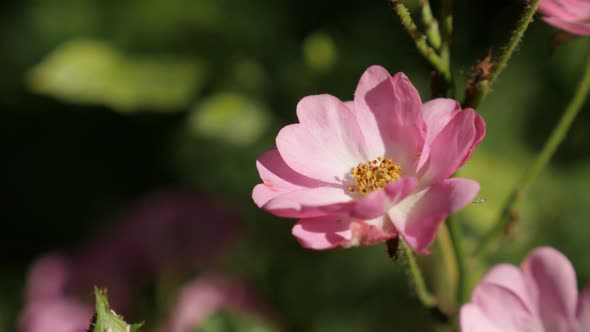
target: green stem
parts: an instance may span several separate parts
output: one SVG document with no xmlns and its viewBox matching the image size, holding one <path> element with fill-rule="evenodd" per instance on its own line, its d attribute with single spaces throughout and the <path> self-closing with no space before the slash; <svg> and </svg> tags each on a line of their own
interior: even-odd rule
<svg viewBox="0 0 590 332">
<path fill-rule="evenodd" d="M 400 246 L 403 251 L 404 255 L 407 260 L 408 265 L 410 274 L 418 297 L 422 304 L 427 308 L 435 308 L 437 304 L 437 300 L 428 290 L 426 284 L 419 267 L 417 263 L 414 255 L 411 249 L 402 241 L 400 241 Z"/>
<path fill-rule="evenodd" d="M 497 79 L 507 66 L 508 63 L 521 41 L 529 25 L 533 21 L 533 17 L 541 0 L 530 0 L 525 6 L 523 13 L 517 23 L 516 29 L 513 32 L 507 44 L 503 47 L 502 52 L 495 62 L 494 66 L 488 77 L 481 78 L 481 81 L 485 81 L 485 84 L 473 87 L 467 94 L 463 105 L 467 107 L 478 108 L 485 98 L 490 90 L 489 88 L 494 84 Z"/>
<path fill-rule="evenodd" d="M 389 4 L 395 12 L 400 18 L 402 24 L 406 29 L 413 40 L 419 53 L 448 81 L 450 81 L 450 71 L 447 65 L 442 61 L 441 57 L 437 54 L 433 48 L 428 45 L 426 36 L 419 31 L 408 10 L 399 0 L 389 0 Z"/>
<path fill-rule="evenodd" d="M 453 4 L 453 0 L 443 0 L 441 8 L 442 26 L 442 39 L 441 58 L 448 68 L 450 68 L 450 51 L 452 42 L 453 24 L 453 18 L 452 14 Z"/>
<path fill-rule="evenodd" d="M 532 165 L 523 175 L 517 183 L 503 206 L 499 217 L 493 227 L 486 235 L 476 251 L 476 255 L 480 255 L 484 253 L 489 246 L 502 232 L 509 224 L 513 217 L 516 206 L 523 194 L 536 179 L 547 164 L 565 137 L 574 120 L 581 109 L 590 91 L 590 56 L 588 56 L 585 72 L 583 77 L 578 86 L 573 98 L 568 105 L 561 118 L 546 142 L 543 148 Z"/>
<path fill-rule="evenodd" d="M 467 301 L 468 287 L 467 283 L 468 277 L 468 270 L 466 264 L 465 252 L 463 244 L 463 235 L 461 227 L 457 220 L 453 218 L 447 218 L 446 226 L 449 232 L 457 265 L 458 279 L 456 291 L 456 301 L 459 306 Z"/>
<path fill-rule="evenodd" d="M 463 243 L 463 234 L 460 223 L 455 218 L 449 217 L 445 224 L 451 243 L 455 260 L 456 271 L 457 279 L 455 292 L 455 300 L 458 307 L 465 303 L 468 292 L 467 287 L 468 274 L 469 272 L 466 265 L 465 251 Z M 441 7 L 442 36 L 441 57 L 448 68 L 451 68 L 451 48 L 453 40 L 453 0 L 442 0 Z M 454 89 L 451 77 L 451 96 L 454 95 Z M 457 319 L 452 322 L 457 324 Z M 458 326 L 453 327 L 458 331 Z"/>
<path fill-rule="evenodd" d="M 441 37 L 439 29 L 439 24 L 437 20 L 433 17 L 431 8 L 429 0 L 421 0 L 420 4 L 422 8 L 422 20 L 424 25 L 426 29 L 426 34 L 430 43 L 435 49 L 440 50 L 441 46 Z"/>
<path fill-rule="evenodd" d="M 454 250 L 454 246 L 452 242 L 450 233 L 448 227 L 442 227 L 439 231 L 437 237 L 438 244 L 443 257 L 444 263 L 447 267 L 449 280 L 450 280 L 453 287 L 457 287 L 458 277 L 458 269 L 456 255 Z"/>
<path fill-rule="evenodd" d="M 520 43 L 529 25 L 533 20 L 533 17 L 541 0 L 531 0 L 525 6 L 523 14 L 517 23 L 517 26 L 510 39 L 505 47 L 503 53 L 499 57 L 489 78 L 490 86 L 494 83 L 498 77 L 506 67 L 509 60 Z"/>
</svg>

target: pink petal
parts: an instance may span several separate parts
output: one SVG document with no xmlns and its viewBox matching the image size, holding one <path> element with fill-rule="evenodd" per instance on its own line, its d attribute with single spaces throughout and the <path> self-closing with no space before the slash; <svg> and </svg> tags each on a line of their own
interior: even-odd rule
<svg viewBox="0 0 590 332">
<path fill-rule="evenodd" d="M 284 161 L 277 150 L 270 150 L 265 153 L 257 160 L 256 165 L 260 176 L 264 183 L 256 186 L 253 192 L 253 199 L 258 206 L 261 207 L 273 198 L 289 192 L 310 188 L 324 187 L 330 185 L 326 183 L 306 177 L 292 170 Z"/>
<path fill-rule="evenodd" d="M 421 175 L 421 183 L 425 185 L 431 183 L 435 183 L 447 178 L 466 162 L 475 147 L 481 140 L 485 132 L 485 126 L 480 116 L 475 113 L 472 109 L 466 109 L 457 114 L 452 119 L 439 133 L 433 141 L 429 148 L 429 154 L 428 159 L 424 164 L 420 171 Z"/>
<path fill-rule="evenodd" d="M 333 217 L 323 217 L 303 219 L 298 222 L 292 229 L 292 233 L 303 247 L 311 249 L 320 250 L 330 249 L 345 246 L 352 238 L 352 232 L 350 229 L 350 221 L 344 220 L 340 218 L 331 216 Z"/>
<path fill-rule="evenodd" d="M 392 207 L 407 198 L 410 194 L 414 193 L 418 185 L 418 180 L 413 177 L 403 177 L 388 184 L 384 189 L 387 195 L 389 202 L 391 206 L 387 207 Z"/>
<path fill-rule="evenodd" d="M 366 196 L 362 200 L 341 205 L 327 206 L 320 210 L 330 215 L 323 217 L 302 219 L 293 228 L 292 233 L 303 247 L 317 250 L 330 249 L 340 247 L 348 247 L 358 245 L 370 245 L 381 242 L 396 236 L 397 232 L 389 219 L 382 216 L 387 209 L 403 200 L 414 191 L 418 183 L 415 178 L 407 177 L 395 181 L 387 185 L 384 189 L 373 192 Z M 376 215 L 376 217 L 366 217 Z M 353 216 L 352 218 L 346 216 Z"/>
<path fill-rule="evenodd" d="M 577 323 L 576 327 L 575 332 L 585 332 L 590 331 L 590 286 L 587 286 L 582 292 L 579 297 L 578 302 L 576 316 Z"/>
<path fill-rule="evenodd" d="M 401 178 L 391 183 L 383 190 L 378 190 L 360 198 L 356 199 L 341 187 L 308 178 L 295 172 L 286 165 L 277 150 L 272 150 L 262 155 L 257 162 L 257 166 L 264 183 L 256 186 L 253 191 L 253 199 L 258 206 L 278 216 L 292 218 L 303 218 L 316 217 L 329 214 L 341 216 L 349 216 L 362 219 L 371 219 L 384 215 L 387 210 L 413 192 L 417 185 L 417 179 L 409 177 Z"/>
<path fill-rule="evenodd" d="M 292 228 L 292 233 L 303 247 L 316 250 L 323 250 L 336 248 L 340 247 L 345 248 L 360 245 L 372 245 L 389 239 L 397 236 L 395 229 L 391 223 L 387 218 L 381 217 L 365 221 L 330 216 L 332 217 L 325 217 L 302 219 Z"/>
<path fill-rule="evenodd" d="M 427 102 L 422 105 L 422 109 L 424 121 L 426 124 L 426 144 L 430 145 L 441 131 L 453 118 L 456 115 L 462 110 L 459 104 L 456 100 L 444 98 L 438 98 Z"/>
<path fill-rule="evenodd" d="M 426 125 L 426 132 L 424 148 L 420 156 L 420 160 L 418 168 L 422 167 L 429 157 L 430 151 L 430 146 L 440 132 L 452 119 L 457 113 L 461 111 L 461 108 L 458 102 L 452 99 L 442 98 L 438 98 L 427 102 L 422 105 L 422 110 L 424 121 Z"/>
<path fill-rule="evenodd" d="M 389 216 L 393 222 L 401 236 L 412 249 L 421 254 L 428 254 L 429 252 L 427 248 L 433 241 L 440 225 L 446 219 L 448 215 L 469 204 L 475 197 L 479 189 L 479 184 L 473 180 L 458 178 L 454 178 L 445 180 L 429 187 L 408 197 L 389 211 Z"/>
<path fill-rule="evenodd" d="M 355 113 L 367 143 L 369 157 L 374 158 L 378 156 L 389 157 L 400 164 L 405 175 L 411 175 L 415 173 L 418 157 L 424 143 L 424 125 L 421 110 L 422 105 L 420 97 L 416 89 L 404 74 L 398 73 L 393 77 L 381 66 L 372 66 L 366 70 L 359 82 L 355 95 Z"/>
<path fill-rule="evenodd" d="M 370 219 L 378 217 L 384 215 L 390 203 L 389 203 L 387 198 L 387 194 L 385 190 L 378 190 L 368 194 L 363 197 L 358 201 L 352 203 L 345 207 L 348 211 L 348 215 L 355 218 L 366 219 Z M 337 209 L 341 211 L 331 211 L 334 213 L 343 212 L 341 208 Z"/>
<path fill-rule="evenodd" d="M 582 20 L 590 16 L 590 3 L 586 0 L 542 0 L 539 4 L 539 11 L 543 14 L 567 21 L 571 21 Z"/>
<path fill-rule="evenodd" d="M 583 35 L 590 35 L 590 2 L 586 0 L 542 0 L 539 5 L 539 11 L 544 14 L 543 20 L 556 27 L 574 34 Z"/>
<path fill-rule="evenodd" d="M 342 203 L 350 202 L 354 199 L 342 188 L 306 177 L 292 170 L 284 161 L 277 150 L 271 150 L 262 155 L 257 162 L 257 168 L 264 183 L 256 186 L 253 191 L 253 199 L 258 206 L 278 216 L 293 218 L 313 217 L 326 214 L 317 209 L 327 205 L 342 205 Z"/>
<path fill-rule="evenodd" d="M 469 303 L 462 306 L 460 312 L 460 323 L 462 332 L 505 332 L 505 331 L 498 329 L 484 314 L 476 304 Z"/>
<path fill-rule="evenodd" d="M 527 307 L 527 308 L 532 310 L 534 307 L 529 292 L 523 272 L 516 266 L 509 264 L 499 264 L 494 267 L 482 278 L 481 283 L 492 284 L 506 288 L 511 291 L 520 298 Z"/>
<path fill-rule="evenodd" d="M 307 218 L 328 215 L 366 219 L 371 219 L 384 215 L 387 210 L 396 202 L 412 193 L 417 184 L 416 178 L 408 178 L 402 182 L 401 179 L 394 182 L 399 182 L 396 187 L 389 192 L 381 190 L 370 193 L 359 200 L 355 200 L 348 192 L 340 188 L 328 187 L 310 188 L 286 193 L 276 197 L 267 202 L 262 208 L 278 216 L 290 218 Z"/>
<path fill-rule="evenodd" d="M 350 108 L 354 110 L 358 122 L 365 137 L 368 147 L 368 154 L 372 156 L 383 156 L 386 151 L 385 141 L 383 142 L 379 125 L 382 118 L 385 118 L 389 115 L 385 114 L 377 113 L 368 106 L 364 98 L 368 91 L 374 90 L 376 86 L 391 79 L 389 72 L 384 68 L 377 65 L 373 65 L 366 70 L 361 77 L 357 86 L 353 103 Z"/>
<path fill-rule="evenodd" d="M 545 330 L 552 331 L 569 331 L 575 315 L 578 294 L 576 278 L 575 272 L 570 262 L 564 255 L 552 248 L 548 247 L 541 247 L 531 252 L 521 266 L 527 282 L 535 292 L 532 296 L 536 306 L 535 310 L 542 319 Z"/>
<path fill-rule="evenodd" d="M 481 313 L 498 331 L 507 332 L 533 332 L 544 331 L 540 323 L 526 307 L 522 301 L 518 296 L 508 289 L 500 286 L 485 283 L 481 283 L 473 290 L 472 303 L 478 307 Z"/>
<path fill-rule="evenodd" d="M 392 207 L 400 202 L 414 192 L 418 184 L 417 179 L 412 177 L 404 177 L 390 183 L 382 190 L 375 191 L 367 195 L 360 200 L 349 204 L 349 212 L 345 214 L 354 218 L 365 219 L 370 219 L 382 216 Z"/>
<path fill-rule="evenodd" d="M 590 24 L 586 21 L 566 21 L 558 18 L 552 17 L 543 17 L 542 19 L 546 22 L 558 28 L 576 35 L 581 35 L 585 36 L 590 35 Z"/>
<path fill-rule="evenodd" d="M 350 195 L 344 190 L 340 188 L 328 187 L 320 187 L 318 188 L 304 189 L 283 194 L 267 202 L 262 208 L 278 216 L 290 218 L 303 218 L 320 216 L 329 213 L 336 213 L 342 210 L 341 214 L 346 214 L 346 211 L 350 210 L 350 205 L 346 203 L 352 204 L 356 203 Z"/>
<path fill-rule="evenodd" d="M 339 185 L 343 183 L 351 168 L 361 162 L 366 162 L 369 158 L 366 154 L 366 144 L 354 114 L 341 100 L 329 95 L 318 95 L 302 98 L 297 107 L 297 112 L 300 123 L 286 126 L 279 133 L 276 139 L 277 146 L 284 161 L 295 171 L 307 177 Z"/>
<path fill-rule="evenodd" d="M 411 177 L 404 177 L 388 184 L 384 189 L 375 191 L 364 196 L 359 199 L 345 203 L 326 205 L 316 208 L 320 213 L 316 216 L 325 215 L 331 215 L 343 217 L 349 217 L 359 219 L 371 219 L 381 217 L 391 208 L 396 204 L 400 202 L 414 192 L 418 184 L 418 179 Z"/>
<path fill-rule="evenodd" d="M 345 101 L 344 103 L 354 114 L 354 101 Z"/>
<path fill-rule="evenodd" d="M 590 2 L 587 0 L 559 0 L 565 3 L 566 1 L 569 6 L 570 6 L 572 11 L 577 12 L 580 16 L 580 18 L 587 18 L 590 14 Z"/>
<path fill-rule="evenodd" d="M 361 245 L 365 246 L 377 244 L 398 236 L 397 231 L 387 216 L 381 217 L 369 220 L 357 221 L 352 222 L 350 228 L 351 228 L 353 241 L 348 245 Z"/>
<path fill-rule="evenodd" d="M 486 125 L 484 119 L 480 116 L 476 114 L 475 119 L 475 125 L 476 133 L 474 141 L 472 146 L 468 154 L 465 158 L 463 162 L 460 166 L 460 167 L 468 161 L 472 154 L 475 148 L 478 146 L 485 136 L 486 132 Z M 471 109 L 465 109 L 468 110 L 473 110 Z"/>
<path fill-rule="evenodd" d="M 343 203 L 327 204 L 317 208 L 316 211 L 321 212 L 317 215 L 331 215 L 343 217 L 348 217 L 356 219 L 371 219 L 381 217 L 392 207 L 400 202 L 414 192 L 418 184 L 417 179 L 412 177 L 404 177 L 388 184 L 384 189 L 375 191 L 363 196 L 359 199 Z M 325 201 L 326 197 L 315 200 L 307 198 L 314 202 L 307 205 Z"/>
</svg>

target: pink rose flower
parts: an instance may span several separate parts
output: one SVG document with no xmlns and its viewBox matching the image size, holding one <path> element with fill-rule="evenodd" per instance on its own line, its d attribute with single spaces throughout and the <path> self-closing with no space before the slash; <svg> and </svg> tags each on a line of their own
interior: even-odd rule
<svg viewBox="0 0 590 332">
<path fill-rule="evenodd" d="M 531 252 L 519 268 L 508 264 L 499 264 L 485 275 L 473 292 L 471 302 L 461 307 L 461 327 L 463 332 L 536 332 L 540 331 L 561 332 L 583 332 L 590 331 L 590 287 L 586 288 L 579 296 L 574 268 L 564 255 L 552 248 L 546 247 L 540 247 Z"/>
<path fill-rule="evenodd" d="M 590 1 L 586 0 L 542 0 L 539 5 L 539 11 L 544 15 L 543 20 L 552 25 L 573 34 L 582 35 L 590 35 Z"/>
<path fill-rule="evenodd" d="M 420 253 L 428 253 L 427 248 L 434 239 L 440 225 L 448 215 L 463 207 L 473 200 L 480 188 L 477 182 L 466 179 L 448 177 L 467 161 L 485 133 L 485 122 L 471 109 L 462 110 L 456 101 L 449 99 L 436 99 L 423 104 L 416 89 L 403 73 L 392 76 L 381 66 L 372 66 L 365 71 L 357 87 L 354 101 L 344 102 L 330 95 L 316 95 L 303 98 L 296 107 L 299 123 L 285 126 L 276 137 L 277 150 L 268 151 L 257 160 L 257 167 L 263 182 L 253 189 L 253 200 L 258 206 L 278 216 L 299 219 L 292 232 L 302 246 L 316 250 L 374 244 L 400 235 L 409 246 Z"/>
</svg>

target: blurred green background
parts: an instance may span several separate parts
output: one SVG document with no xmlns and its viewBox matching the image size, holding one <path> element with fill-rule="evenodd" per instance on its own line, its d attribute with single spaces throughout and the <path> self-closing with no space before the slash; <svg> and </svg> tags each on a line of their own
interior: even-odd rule
<svg viewBox="0 0 590 332">
<path fill-rule="evenodd" d="M 360 75 L 371 64 L 381 64 L 391 72 L 405 71 L 427 101 L 430 71 L 385 1 L 157 0 L 27 0 L 3 3 L 0 13 L 0 103 L 1 199 L 0 331 L 14 331 L 22 305 L 26 273 L 32 261 L 46 252 L 75 250 L 95 233 L 112 225 L 111 220 L 139 197 L 166 187 L 191 187 L 208 196 L 222 199 L 243 225 L 239 236 L 218 267 L 255 285 L 286 331 L 432 331 L 430 315 L 421 308 L 406 280 L 403 264 L 390 262 L 383 245 L 318 253 L 300 248 L 289 232 L 294 222 L 276 218 L 256 208 L 249 194 L 259 180 L 254 161 L 261 153 L 274 147 L 274 137 L 281 127 L 296 120 L 295 107 L 300 97 L 327 92 L 345 100 L 351 99 Z M 488 228 L 512 185 L 538 151 L 572 94 L 590 47 L 589 39 L 577 38 L 551 52 L 549 45 L 555 30 L 538 20 L 531 27 L 522 46 L 479 112 L 486 118 L 488 134 L 461 175 L 479 180 L 485 204 L 473 204 L 459 213 L 469 237 L 467 247 L 472 250 L 480 234 Z M 590 260 L 586 258 L 590 233 L 588 189 L 590 182 L 590 105 L 586 105 L 559 151 L 525 199 L 515 233 L 488 261 L 473 263 L 477 273 L 483 273 L 492 262 L 504 261 L 519 263 L 532 247 L 543 244 L 552 245 L 566 254 L 576 266 L 581 286 L 590 280 Z M 462 99 L 464 83 L 473 64 L 491 47 L 495 53 L 508 35 L 522 5 L 520 1 L 460 1 L 456 3 L 453 59 L 457 99 Z M 140 308 L 156 307 L 151 296 L 138 298 Z M 131 321 L 146 319 L 144 311 L 126 313 Z M 418 14 L 417 1 L 406 1 L 413 13 Z"/>
</svg>

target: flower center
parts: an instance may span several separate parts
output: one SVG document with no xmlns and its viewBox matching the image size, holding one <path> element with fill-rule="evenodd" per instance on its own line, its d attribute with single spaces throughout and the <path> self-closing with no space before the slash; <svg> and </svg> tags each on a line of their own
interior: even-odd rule
<svg viewBox="0 0 590 332">
<path fill-rule="evenodd" d="M 385 187 L 389 183 L 398 179 L 401 175 L 401 169 L 398 163 L 394 163 L 391 158 L 384 158 L 380 156 L 377 159 L 363 163 L 359 163 L 358 166 L 352 168 L 350 174 L 355 181 L 356 187 L 349 187 L 348 192 L 352 193 L 358 190 L 361 194 L 366 194 Z"/>
</svg>

